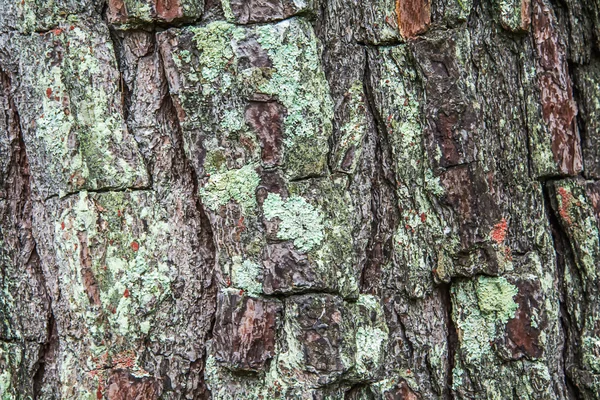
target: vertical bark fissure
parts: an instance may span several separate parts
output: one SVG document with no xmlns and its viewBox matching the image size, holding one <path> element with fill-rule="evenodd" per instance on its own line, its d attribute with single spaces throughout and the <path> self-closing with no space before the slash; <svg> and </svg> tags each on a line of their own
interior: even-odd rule
<svg viewBox="0 0 600 400">
<path fill-rule="evenodd" d="M 442 302 L 445 306 L 445 316 L 446 320 L 447 336 L 448 362 L 446 373 L 446 382 L 444 382 L 444 387 L 443 396 L 444 400 L 454 400 L 454 395 L 452 390 L 453 384 L 453 372 L 455 365 L 455 356 L 458 345 L 458 333 L 454 324 L 452 312 L 451 287 L 451 283 L 443 283 L 439 285 Z"/>
<path fill-rule="evenodd" d="M 576 343 L 571 343 L 571 331 L 575 329 L 575 325 L 571 320 L 571 316 L 567 309 L 564 298 L 568 296 L 567 289 L 564 284 L 564 276 L 566 265 L 566 257 L 573 266 L 575 262 L 573 254 L 570 248 L 568 236 L 561 225 L 551 205 L 550 193 L 546 182 L 543 183 L 543 196 L 544 206 L 547 218 L 551 231 L 553 247 L 555 253 L 558 279 L 560 315 L 559 320 L 561 330 L 563 334 L 562 341 L 563 347 L 561 353 L 561 366 L 565 381 L 565 385 L 571 399 L 581 399 L 585 398 L 579 389 L 572 380 L 568 371 L 568 362 L 569 357 L 576 356 L 578 350 L 571 347 Z M 585 309 L 585 300 L 582 305 Z"/>
<path fill-rule="evenodd" d="M 371 191 L 371 208 L 373 219 L 371 223 L 371 238 L 367 246 L 366 262 L 361 274 L 361 291 L 367 293 L 374 293 L 374 287 L 370 286 L 377 283 L 367 277 L 368 272 L 377 273 L 377 269 L 383 265 L 392 251 L 393 242 L 390 236 L 387 241 L 382 236 L 382 219 L 388 217 L 391 221 L 390 225 L 393 229 L 397 229 L 399 217 L 397 207 L 392 210 L 382 208 L 381 205 L 386 203 L 380 199 L 385 195 L 393 197 L 393 204 L 398 205 L 398 200 L 395 190 L 395 184 L 391 180 L 389 171 L 385 171 L 384 158 L 391 159 L 391 151 L 388 140 L 388 135 L 384 122 L 376 109 L 374 94 L 371 84 L 371 72 L 369 64 L 369 54 L 365 58 L 365 65 L 363 81 L 363 87 L 368 111 L 375 125 L 374 137 L 375 141 L 375 168 Z M 375 271 L 371 271 L 374 267 Z"/>
<path fill-rule="evenodd" d="M 176 140 L 174 157 L 179 158 L 183 161 L 183 171 L 188 174 L 192 184 L 192 194 L 195 206 L 199 216 L 201 230 L 199 234 L 204 260 L 208 266 L 213 269 L 210 272 L 210 286 L 204 288 L 204 295 L 210 296 L 215 307 L 215 312 L 213 312 L 210 318 L 210 327 L 206 334 L 206 341 L 212 339 L 214 327 L 216 322 L 216 310 L 218 286 L 217 248 L 209 217 L 202 203 L 199 193 L 199 179 L 196 171 L 185 153 L 183 133 L 171 95 L 167 92 L 162 101 L 161 110 L 164 114 L 167 120 L 171 118 L 175 126 L 175 133 Z M 205 347 L 202 356 L 202 376 L 205 394 L 210 399 L 210 393 L 204 381 L 204 371 L 208 354 Z M 165 64 L 159 51 L 161 63 L 161 74 L 166 78 Z"/>
<path fill-rule="evenodd" d="M 48 349 L 56 347 L 58 337 L 51 335 L 54 324 L 54 317 L 52 307 L 52 299 L 48 295 L 45 277 L 40 264 L 41 260 L 37 251 L 37 246 L 31 230 L 32 224 L 32 206 L 31 177 L 29 171 L 29 163 L 18 111 L 13 98 L 11 80 L 8 74 L 0 66 L 0 88 L 3 92 L 8 104 L 8 111 L 12 116 L 6 115 L 6 125 L 8 129 L 14 128 L 14 138 L 10 143 L 14 146 L 11 150 L 13 157 L 7 176 L 10 184 L 7 189 L 9 206 L 9 213 L 16 229 L 19 254 L 30 247 L 29 252 L 26 258 L 21 256 L 17 261 L 17 265 L 21 264 L 22 269 L 26 270 L 29 264 L 36 275 L 43 293 L 44 299 L 47 304 L 48 314 L 46 318 L 46 326 L 47 332 L 46 341 L 39 343 L 41 347 L 35 365 L 35 371 L 32 378 L 32 384 L 33 398 L 36 399 L 44 379 L 46 361 L 48 354 Z M 23 239 L 31 243 L 22 243 Z M 34 285 L 34 282 L 27 282 Z"/>
</svg>

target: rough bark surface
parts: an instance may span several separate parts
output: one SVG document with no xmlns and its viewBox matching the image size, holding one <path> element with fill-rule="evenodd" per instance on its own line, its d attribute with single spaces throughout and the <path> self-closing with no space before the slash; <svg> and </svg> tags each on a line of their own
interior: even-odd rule
<svg viewBox="0 0 600 400">
<path fill-rule="evenodd" d="M 0 0 L 0 399 L 97 399 L 120 400 L 189 399 L 400 399 L 600 399 L 600 3 L 596 0 L 85 0 Z"/>
</svg>

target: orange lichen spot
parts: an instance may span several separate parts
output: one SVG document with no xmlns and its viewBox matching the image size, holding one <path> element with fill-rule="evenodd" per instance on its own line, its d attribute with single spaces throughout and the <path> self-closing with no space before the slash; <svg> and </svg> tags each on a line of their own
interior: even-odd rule
<svg viewBox="0 0 600 400">
<path fill-rule="evenodd" d="M 566 223 L 571 224 L 572 222 L 569 214 L 568 209 L 571 205 L 573 200 L 573 196 L 571 192 L 567 191 L 565 188 L 561 187 L 558 189 L 558 193 L 561 198 L 559 210 L 559 213 L 561 217 Z"/>
<path fill-rule="evenodd" d="M 239 292 L 239 294 L 241 297 L 244 293 L 244 291 L 242 288 Z"/>
<path fill-rule="evenodd" d="M 123 294 L 124 299 L 125 298 L 128 298 L 130 296 L 130 292 L 129 292 L 128 288 L 126 288 Z"/>
<path fill-rule="evenodd" d="M 100 400 L 103 398 L 102 386 L 100 384 L 97 389 L 96 396 L 97 399 Z"/>
<path fill-rule="evenodd" d="M 65 225 L 64 221 L 62 222 L 61 223 L 61 229 L 64 230 L 65 229 Z"/>
<path fill-rule="evenodd" d="M 422 223 L 425 223 L 427 218 L 427 215 L 425 213 L 421 213 L 420 218 Z"/>
<path fill-rule="evenodd" d="M 139 245 L 136 241 L 132 241 L 131 244 L 131 246 L 132 250 L 137 252 L 139 249 Z"/>
<path fill-rule="evenodd" d="M 231 279 L 228 277 L 226 281 L 227 288 L 228 287 L 232 286 L 231 285 Z"/>
<path fill-rule="evenodd" d="M 52 88 L 47 88 L 46 91 L 46 96 L 50 99 L 53 92 Z"/>
<path fill-rule="evenodd" d="M 120 218 L 122 215 L 122 213 L 120 209 L 117 211 L 117 214 Z"/>
<path fill-rule="evenodd" d="M 491 237 L 495 242 L 499 244 L 503 242 L 506 236 L 507 230 L 508 225 L 506 219 L 503 218 L 500 222 L 495 225 L 494 226 L 491 232 Z"/>
<path fill-rule="evenodd" d="M 61 28 L 57 28 L 52 31 L 56 36 L 60 35 L 63 31 Z"/>
<path fill-rule="evenodd" d="M 76 28 L 72 25 L 69 27 L 69 31 L 70 29 L 71 31 L 75 29 Z"/>
</svg>

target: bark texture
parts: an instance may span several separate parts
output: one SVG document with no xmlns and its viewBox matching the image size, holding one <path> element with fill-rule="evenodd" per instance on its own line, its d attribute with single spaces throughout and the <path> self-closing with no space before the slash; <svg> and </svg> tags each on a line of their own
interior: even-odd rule
<svg viewBox="0 0 600 400">
<path fill-rule="evenodd" d="M 596 0 L 0 0 L 0 399 L 95 399 L 118 400 L 205 399 L 423 400 L 428 399 L 600 399 L 600 2 Z"/>
</svg>

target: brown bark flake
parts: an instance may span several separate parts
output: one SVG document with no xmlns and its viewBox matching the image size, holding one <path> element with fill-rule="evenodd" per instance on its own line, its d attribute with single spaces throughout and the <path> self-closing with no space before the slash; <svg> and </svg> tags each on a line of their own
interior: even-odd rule
<svg viewBox="0 0 600 400">
<path fill-rule="evenodd" d="M 267 166 L 271 166 L 280 165 L 282 160 L 282 127 L 284 108 L 279 104 L 275 102 L 250 102 L 245 113 L 245 118 L 248 124 L 253 127 L 258 136 L 262 150 L 261 155 L 263 163 Z"/>
<path fill-rule="evenodd" d="M 396 0 L 396 12 L 398 20 L 398 24 L 401 35 L 405 38 L 412 38 L 427 31 L 431 21 L 431 5 L 429 0 Z"/>
<path fill-rule="evenodd" d="M 175 19 L 183 17 L 184 13 L 181 5 L 179 0 L 156 0 L 156 13 L 158 18 L 169 22 Z"/>
<path fill-rule="evenodd" d="M 571 81 L 568 70 L 566 54 L 555 26 L 556 21 L 553 13 L 542 0 L 535 0 L 533 4 L 533 34 L 538 56 L 538 76 L 543 118 L 551 132 L 552 151 L 560 173 L 573 176 L 582 170 L 582 158 L 580 140 L 576 125 L 575 117 L 578 111 L 573 96 Z"/>
</svg>

